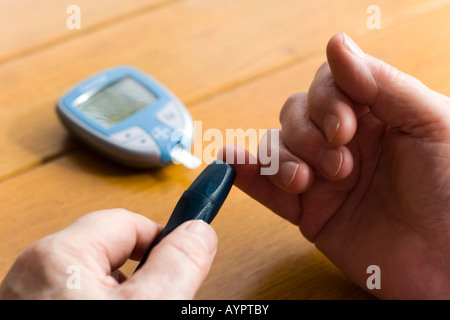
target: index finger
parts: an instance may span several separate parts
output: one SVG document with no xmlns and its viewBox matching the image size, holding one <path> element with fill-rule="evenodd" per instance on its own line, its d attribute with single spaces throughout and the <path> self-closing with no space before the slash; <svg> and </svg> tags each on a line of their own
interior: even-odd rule
<svg viewBox="0 0 450 320">
<path fill-rule="evenodd" d="M 87 260 L 90 264 L 93 260 L 107 273 L 108 273 L 118 268 L 125 263 L 127 259 L 140 259 L 144 254 L 150 244 L 156 237 L 162 228 L 159 224 L 155 223 L 143 216 L 124 209 L 111 209 L 94 212 L 86 215 L 78 219 L 68 227 L 53 235 L 57 239 L 66 247 L 70 248 L 72 255 L 77 254 L 77 258 Z"/>
</svg>

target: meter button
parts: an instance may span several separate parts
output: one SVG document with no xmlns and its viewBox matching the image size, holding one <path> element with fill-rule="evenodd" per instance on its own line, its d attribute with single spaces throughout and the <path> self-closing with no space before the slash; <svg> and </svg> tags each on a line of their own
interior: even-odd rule
<svg viewBox="0 0 450 320">
<path fill-rule="evenodd" d="M 147 151 L 145 152 L 153 151 L 159 155 L 160 151 L 158 146 L 154 140 L 148 135 L 144 133 L 144 134 L 140 136 L 133 140 L 126 142 L 125 145 L 130 148 L 135 149 L 141 149 Z"/>
<path fill-rule="evenodd" d="M 154 138 L 158 140 L 169 140 L 171 137 L 171 129 L 162 126 L 158 126 L 154 128 L 153 128 L 151 133 Z"/>
<path fill-rule="evenodd" d="M 159 120 L 166 125 L 174 129 L 182 128 L 183 124 L 183 119 L 179 111 L 176 106 L 172 103 L 169 103 L 161 109 L 156 115 L 157 119 Z"/>
<path fill-rule="evenodd" d="M 137 126 L 135 126 L 119 132 L 111 135 L 111 138 L 115 139 L 115 140 L 123 143 L 127 143 L 128 141 L 133 140 L 140 136 L 145 135 L 146 135 L 146 132 L 141 128 Z"/>
</svg>

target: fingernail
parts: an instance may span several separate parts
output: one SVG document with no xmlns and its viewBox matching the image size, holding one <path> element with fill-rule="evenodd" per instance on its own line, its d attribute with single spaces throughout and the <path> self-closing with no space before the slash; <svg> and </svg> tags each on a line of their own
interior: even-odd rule
<svg viewBox="0 0 450 320">
<path fill-rule="evenodd" d="M 323 150 L 320 161 L 320 167 L 325 174 L 329 177 L 333 178 L 334 177 L 338 174 L 340 170 L 342 165 L 343 159 L 342 153 L 338 150 L 336 149 L 327 148 Z"/>
<path fill-rule="evenodd" d="M 328 141 L 331 143 L 334 139 L 336 135 L 340 125 L 339 119 L 335 116 L 332 114 L 328 114 L 325 118 L 323 122 L 323 129 Z"/>
<path fill-rule="evenodd" d="M 217 245 L 217 238 L 214 232 L 211 231 L 211 227 L 205 222 L 201 220 L 193 220 L 190 225 L 186 229 L 186 231 L 194 235 L 205 247 L 208 253 L 212 253 L 215 249 Z"/>
<path fill-rule="evenodd" d="M 354 55 L 360 58 L 364 57 L 366 55 L 361 49 L 347 34 L 343 33 L 344 39 L 344 46 Z"/>
<path fill-rule="evenodd" d="M 289 187 L 294 179 L 296 174 L 299 167 L 299 164 L 292 161 L 288 161 L 283 163 L 280 167 L 279 172 L 279 176 L 282 183 L 287 187 Z"/>
</svg>

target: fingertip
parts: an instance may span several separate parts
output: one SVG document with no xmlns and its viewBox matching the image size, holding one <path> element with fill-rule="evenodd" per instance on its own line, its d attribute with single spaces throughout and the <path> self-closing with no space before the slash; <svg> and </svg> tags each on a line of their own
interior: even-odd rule
<svg viewBox="0 0 450 320">
<path fill-rule="evenodd" d="M 296 162 L 292 161 L 286 161 L 280 165 L 279 172 L 278 172 L 280 180 L 282 184 L 285 188 L 288 188 L 295 182 L 298 170 L 299 170 L 300 164 Z"/>
<path fill-rule="evenodd" d="M 323 127 L 324 133 L 328 141 L 328 142 L 333 143 L 336 139 L 337 133 L 338 133 L 341 126 L 340 125 L 341 122 L 337 116 L 332 113 L 328 113 L 325 117 L 323 121 Z"/>
<path fill-rule="evenodd" d="M 338 33 L 331 37 L 327 45 L 326 52 L 328 57 L 333 57 L 337 54 L 346 53 L 344 52 L 350 53 L 357 58 L 362 58 L 367 55 L 356 43 L 350 36 L 343 32 L 344 33 Z"/>
<path fill-rule="evenodd" d="M 350 37 L 344 33 L 334 35 L 329 41 L 326 50 L 327 60 L 336 82 L 344 92 L 352 98 L 356 96 L 358 101 L 367 99 L 364 95 L 367 91 L 360 92 L 363 88 L 372 87 L 374 83 L 370 73 L 366 69 L 364 66 L 363 59 L 366 55 Z"/>
<path fill-rule="evenodd" d="M 150 260 L 152 254 L 165 256 L 163 257 L 167 259 L 173 259 L 181 266 L 185 266 L 188 270 L 190 265 L 195 265 L 198 273 L 205 275 L 209 270 L 216 252 L 218 240 L 214 229 L 208 224 L 201 220 L 191 220 L 183 223 L 169 234 L 154 248 L 149 257 Z M 166 253 L 173 251 L 175 254 L 171 256 Z"/>
<path fill-rule="evenodd" d="M 328 42 L 327 45 L 326 49 L 327 57 L 333 57 L 336 50 L 343 44 L 344 40 L 344 33 L 338 33 L 334 35 L 333 35 Z"/>
<path fill-rule="evenodd" d="M 207 254 L 215 254 L 217 247 L 218 240 L 217 235 L 214 229 L 207 223 L 202 220 L 194 220 L 186 222 L 184 227 L 186 231 L 192 235 L 203 245 L 205 249 Z"/>
<path fill-rule="evenodd" d="M 330 69 L 332 70 L 337 68 L 342 62 L 342 60 L 347 56 L 348 52 L 345 48 L 344 44 L 345 42 L 345 38 L 344 33 L 338 33 L 331 37 L 327 44 L 326 51 L 327 61 Z"/>
<path fill-rule="evenodd" d="M 154 247 L 145 263 L 121 288 L 122 292 L 128 292 L 132 289 L 132 295 L 152 299 L 192 299 L 208 274 L 213 263 L 217 248 L 217 235 L 211 226 L 200 220 L 192 220 L 184 223 L 171 232 Z"/>
<path fill-rule="evenodd" d="M 313 183 L 314 179 L 314 174 L 311 168 L 307 164 L 302 161 L 297 163 L 296 164 L 295 170 L 292 170 L 292 165 L 289 165 L 292 162 L 290 161 L 283 163 L 280 167 L 280 178 L 284 186 L 280 186 L 283 190 L 291 194 L 299 194 L 304 192 L 310 188 Z M 282 171 L 290 168 L 289 166 L 291 167 L 291 173 L 290 181 L 288 181 L 282 176 L 287 174 Z"/>
<path fill-rule="evenodd" d="M 350 102 L 346 103 L 338 103 L 336 100 L 333 105 L 329 106 L 330 109 L 326 115 L 322 123 L 322 129 L 324 134 L 326 138 L 329 143 L 336 147 L 342 146 L 350 142 L 356 132 L 357 122 L 355 115 L 350 106 L 349 107 Z"/>
<path fill-rule="evenodd" d="M 299 194 L 305 192 L 312 184 L 314 180 L 314 174 L 311 168 L 307 164 L 300 160 L 297 161 L 289 160 L 280 164 L 278 172 L 274 175 L 268 177 L 277 187 L 286 192 L 292 194 Z"/>
<path fill-rule="evenodd" d="M 327 56 L 327 60 L 335 82 L 345 95 L 349 97 L 353 101 L 359 104 L 365 105 L 373 102 L 378 91 L 377 84 L 373 76 L 368 67 L 368 63 L 370 59 L 365 59 L 369 56 L 345 33 L 335 34 L 329 41 L 326 50 Z"/>
<path fill-rule="evenodd" d="M 346 146 L 342 146 L 338 148 L 325 148 L 322 152 L 321 158 L 319 164 L 320 171 L 323 177 L 331 181 L 340 181 L 348 177 L 352 172 L 354 163 L 352 153 Z"/>
<path fill-rule="evenodd" d="M 225 146 L 219 153 L 220 160 L 227 161 L 235 170 L 236 174 L 235 185 L 245 193 L 292 223 L 296 224 L 301 210 L 297 195 L 292 195 L 298 190 L 303 190 L 305 183 L 303 173 L 305 168 L 302 164 L 297 171 L 295 176 L 290 185 L 291 192 L 285 192 L 285 188 L 281 188 L 272 181 L 273 175 L 262 175 L 260 166 L 255 156 L 245 149 L 237 146 Z M 235 164 L 239 157 L 246 160 L 241 164 Z M 308 176 L 313 178 L 312 170 L 308 167 L 305 169 L 309 172 Z M 275 176 L 279 170 L 279 168 L 276 169 Z"/>
<path fill-rule="evenodd" d="M 235 171 L 236 175 L 234 183 L 237 187 L 242 188 L 245 190 L 249 187 L 251 188 L 251 182 L 258 178 L 260 175 L 260 168 L 257 161 L 257 158 L 247 150 L 241 147 L 234 145 L 229 145 L 221 148 L 217 154 L 217 158 L 227 163 L 232 166 Z"/>
<path fill-rule="evenodd" d="M 356 132 L 357 128 L 357 116 L 353 106 L 351 102 L 344 97 L 342 97 L 342 100 L 335 106 L 335 110 L 332 111 L 336 114 L 331 113 L 332 116 L 327 115 L 324 120 L 323 125 L 323 129 L 328 140 L 331 144 L 337 147 L 343 146 L 349 143 L 353 138 Z M 326 131 L 333 133 L 334 131 L 334 135 L 330 134 L 329 136 Z"/>
<path fill-rule="evenodd" d="M 239 146 L 235 145 L 226 145 L 219 150 L 217 154 L 217 159 L 225 162 L 229 164 L 234 167 L 238 165 L 257 164 L 257 160 L 255 156 L 245 149 Z"/>
</svg>

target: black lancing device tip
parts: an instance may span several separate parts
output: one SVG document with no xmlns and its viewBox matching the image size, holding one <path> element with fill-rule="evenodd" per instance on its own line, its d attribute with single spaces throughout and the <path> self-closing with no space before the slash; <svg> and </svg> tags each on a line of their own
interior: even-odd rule
<svg viewBox="0 0 450 320">
<path fill-rule="evenodd" d="M 144 264 L 151 250 L 155 246 L 168 234 L 181 224 L 190 220 L 202 220 L 209 223 L 214 219 L 226 198 L 234 182 L 235 176 L 234 169 L 228 164 L 219 160 L 215 160 L 205 168 L 184 193 L 179 200 L 167 224 L 149 248 L 136 269 L 137 270 Z"/>
</svg>

